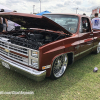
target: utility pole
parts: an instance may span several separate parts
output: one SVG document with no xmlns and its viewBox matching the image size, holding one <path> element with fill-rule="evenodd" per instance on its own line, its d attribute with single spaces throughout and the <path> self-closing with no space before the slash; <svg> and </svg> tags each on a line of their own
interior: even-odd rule
<svg viewBox="0 0 100 100">
<path fill-rule="evenodd" d="M 77 9 L 76 7 L 76 15 L 77 13 L 78 7 Z"/>
<path fill-rule="evenodd" d="M 35 5 L 33 5 L 33 15 L 34 13 L 34 9 Z"/>
<path fill-rule="evenodd" d="M 41 0 L 39 0 L 40 2 L 40 14 L 41 12 Z"/>
</svg>

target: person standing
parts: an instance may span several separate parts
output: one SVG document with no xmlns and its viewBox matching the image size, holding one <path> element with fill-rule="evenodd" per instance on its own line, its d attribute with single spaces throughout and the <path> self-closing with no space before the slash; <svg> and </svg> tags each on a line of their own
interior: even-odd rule
<svg viewBox="0 0 100 100">
<path fill-rule="evenodd" d="M 3 32 L 6 31 L 7 31 L 8 24 L 7 19 L 3 18 Z"/>
<path fill-rule="evenodd" d="M 4 31 L 3 30 L 3 20 L 1 16 L 0 18 L 0 32 Z"/>
<path fill-rule="evenodd" d="M 7 31 L 8 23 L 7 24 L 7 19 L 3 18 L 3 32 L 6 31 Z M 4 12 L 4 9 L 1 9 L 1 12 Z"/>
<path fill-rule="evenodd" d="M 93 18 L 91 22 L 92 24 L 92 29 L 100 30 L 100 18 L 98 17 L 98 13 L 95 13 L 95 18 Z"/>
</svg>

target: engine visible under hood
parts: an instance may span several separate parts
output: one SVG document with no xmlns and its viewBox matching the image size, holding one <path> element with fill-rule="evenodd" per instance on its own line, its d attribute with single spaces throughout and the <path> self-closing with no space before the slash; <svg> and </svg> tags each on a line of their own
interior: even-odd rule
<svg viewBox="0 0 100 100">
<path fill-rule="evenodd" d="M 0 16 L 7 19 L 19 24 L 24 27 L 28 29 L 27 30 L 23 30 L 11 31 L 0 34 L 1 39 L 3 39 L 7 41 L 8 42 L 12 42 L 10 43 L 18 45 L 33 49 L 38 50 L 39 48 L 40 47 L 44 45 L 57 40 L 62 39 L 66 37 L 73 35 L 63 27 L 52 20 L 44 16 L 40 16 L 32 14 L 17 13 L 11 12 L 2 12 L 4 13 L 0 13 Z"/>
<path fill-rule="evenodd" d="M 69 35 L 58 33 L 56 33 L 52 31 L 39 30 L 33 29 L 35 30 L 24 30 L 26 31 L 22 30 L 17 31 L 5 32 L 4 34 L 0 34 L 0 39 L 4 39 L 8 42 L 12 42 L 10 43 L 15 44 L 21 46 L 22 46 L 33 49 L 38 50 L 41 46 L 54 41 L 64 38 L 69 36 Z"/>
</svg>

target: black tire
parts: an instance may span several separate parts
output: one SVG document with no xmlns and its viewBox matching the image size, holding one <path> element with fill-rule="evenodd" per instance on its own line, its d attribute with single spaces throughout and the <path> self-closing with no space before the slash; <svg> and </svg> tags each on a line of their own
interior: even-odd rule
<svg viewBox="0 0 100 100">
<path fill-rule="evenodd" d="M 53 79 L 57 79 L 61 77 L 65 72 L 67 67 L 68 62 L 68 58 L 67 54 L 64 54 L 58 57 L 54 60 L 51 73 L 50 78 Z"/>
</svg>

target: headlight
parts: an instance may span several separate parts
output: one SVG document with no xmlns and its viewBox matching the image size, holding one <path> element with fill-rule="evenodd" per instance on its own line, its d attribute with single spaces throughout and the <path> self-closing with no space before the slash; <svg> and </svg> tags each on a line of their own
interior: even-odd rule
<svg viewBox="0 0 100 100">
<path fill-rule="evenodd" d="M 38 69 L 39 69 L 39 51 L 37 50 L 30 50 L 29 55 L 30 53 L 29 61 L 29 65 L 31 65 L 31 67 Z"/>
<path fill-rule="evenodd" d="M 34 57 L 38 57 L 38 51 L 33 51 L 32 49 L 31 54 L 31 56 Z"/>
<path fill-rule="evenodd" d="M 38 69 L 38 61 L 31 59 L 31 64 L 34 68 Z"/>
</svg>

